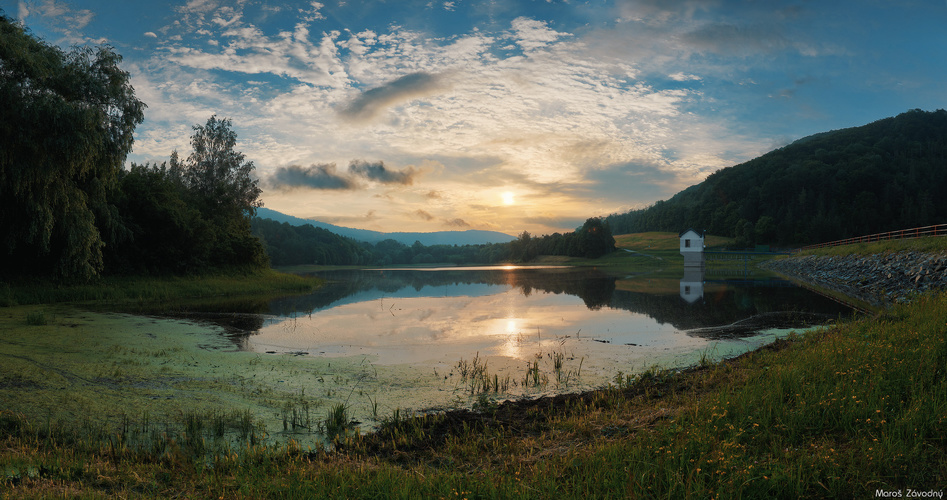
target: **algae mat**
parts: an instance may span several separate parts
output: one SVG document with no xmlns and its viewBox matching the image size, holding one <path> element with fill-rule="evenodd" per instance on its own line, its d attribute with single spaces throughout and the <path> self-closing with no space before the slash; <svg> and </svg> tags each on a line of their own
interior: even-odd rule
<svg viewBox="0 0 947 500">
<path fill-rule="evenodd" d="M 87 422 L 119 426 L 124 420 L 181 423 L 187 414 L 229 411 L 249 412 L 255 422 L 270 436 L 282 435 L 287 421 L 312 429 L 334 404 L 344 403 L 350 414 L 368 426 L 395 411 L 389 403 L 410 392 L 412 401 L 443 401 L 452 389 L 435 376 L 407 366 L 381 367 L 364 357 L 326 359 L 285 355 L 266 355 L 238 351 L 219 327 L 183 320 L 125 314 L 92 312 L 70 307 L 26 306 L 0 309 L 0 410 L 22 414 L 35 421 L 68 424 Z"/>
</svg>

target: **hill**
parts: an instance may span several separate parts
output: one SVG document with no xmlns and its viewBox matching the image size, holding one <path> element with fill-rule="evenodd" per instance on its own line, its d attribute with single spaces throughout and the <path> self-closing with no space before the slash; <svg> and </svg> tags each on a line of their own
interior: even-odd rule
<svg viewBox="0 0 947 500">
<path fill-rule="evenodd" d="M 263 219 L 270 219 L 281 223 L 285 222 L 295 226 L 311 225 L 315 227 L 324 229 L 341 236 L 364 242 L 375 243 L 390 239 L 406 245 L 411 245 L 417 240 L 424 246 L 441 245 L 473 245 L 511 242 L 516 238 L 507 234 L 493 231 L 474 230 L 458 231 L 418 232 L 382 232 L 344 227 L 318 221 L 291 216 L 277 211 L 261 207 L 257 209 L 257 217 Z"/>
<path fill-rule="evenodd" d="M 679 231 L 688 227 L 705 229 L 709 233 L 735 237 L 738 244 L 763 243 L 781 245 L 805 244 L 944 222 L 947 218 L 947 198 L 942 194 L 947 188 L 947 111 L 911 111 L 862 126 L 815 134 L 744 163 L 717 171 L 702 182 L 648 208 L 610 216 L 606 218 L 615 234 L 657 231 Z"/>
</svg>

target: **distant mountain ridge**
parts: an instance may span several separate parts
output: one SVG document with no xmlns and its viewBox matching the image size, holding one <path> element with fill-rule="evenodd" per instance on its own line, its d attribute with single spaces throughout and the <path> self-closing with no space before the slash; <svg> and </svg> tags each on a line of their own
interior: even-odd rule
<svg viewBox="0 0 947 500">
<path fill-rule="evenodd" d="M 406 245 L 412 245 L 416 240 L 425 246 L 438 245 L 470 245 L 500 243 L 505 243 L 515 240 L 515 237 L 501 232 L 478 230 L 426 232 L 383 232 L 344 227 L 309 219 L 300 218 L 282 213 L 265 207 L 257 208 L 256 218 L 269 219 L 282 223 L 286 223 L 295 226 L 311 225 L 315 227 L 325 229 L 337 235 L 374 244 L 389 239 L 394 240 Z"/>
</svg>

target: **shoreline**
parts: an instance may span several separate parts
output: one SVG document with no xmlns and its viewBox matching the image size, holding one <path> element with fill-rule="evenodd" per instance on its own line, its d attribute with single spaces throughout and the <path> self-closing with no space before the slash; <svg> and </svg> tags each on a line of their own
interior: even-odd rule
<svg viewBox="0 0 947 500">
<path fill-rule="evenodd" d="M 766 261 L 759 264 L 762 269 L 777 272 L 816 287 L 826 289 L 866 304 L 876 310 L 888 307 L 894 304 L 908 302 L 912 296 L 928 292 L 947 289 L 947 252 L 928 252 L 901 250 L 865 255 L 812 255 L 794 256 Z"/>
</svg>

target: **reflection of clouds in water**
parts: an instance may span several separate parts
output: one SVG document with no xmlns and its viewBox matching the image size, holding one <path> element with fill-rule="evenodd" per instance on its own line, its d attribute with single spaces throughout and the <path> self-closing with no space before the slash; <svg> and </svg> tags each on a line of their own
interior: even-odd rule
<svg viewBox="0 0 947 500">
<path fill-rule="evenodd" d="M 338 355 L 371 354 L 382 364 L 435 361 L 451 365 L 461 358 L 471 359 L 478 351 L 483 356 L 503 356 L 512 360 L 527 361 L 549 341 L 560 341 L 565 338 L 580 339 L 575 348 L 588 350 L 590 345 L 605 347 L 618 358 L 641 355 L 642 351 L 625 352 L 629 349 L 671 350 L 701 348 L 706 340 L 682 335 L 681 330 L 732 323 L 778 304 L 792 302 L 791 297 L 758 293 L 758 288 L 730 289 L 718 294 L 723 299 L 699 306 L 688 306 L 676 293 L 653 294 L 615 289 L 614 281 L 591 272 L 588 280 L 575 270 L 537 272 L 465 272 L 387 273 L 379 275 L 388 288 L 380 298 L 376 282 L 362 273 L 337 285 L 349 295 L 311 296 L 307 307 L 324 304 L 293 319 L 284 317 L 280 322 L 268 321 L 250 341 L 249 349 L 263 351 L 278 345 L 280 349 L 304 349 Z M 506 289 L 482 281 L 517 283 Z M 442 285 L 428 287 L 426 279 Z M 530 295 L 525 294 L 525 285 L 529 285 Z"/>
</svg>

